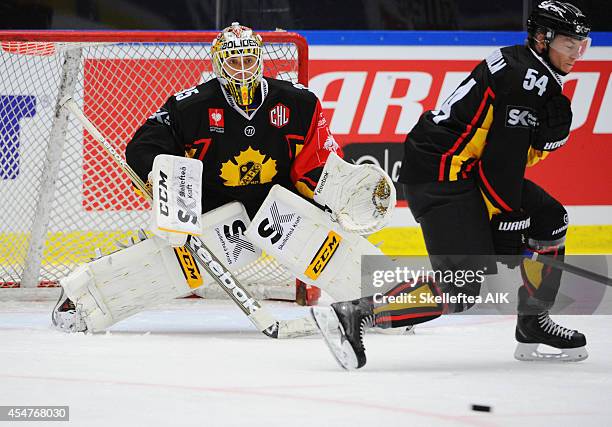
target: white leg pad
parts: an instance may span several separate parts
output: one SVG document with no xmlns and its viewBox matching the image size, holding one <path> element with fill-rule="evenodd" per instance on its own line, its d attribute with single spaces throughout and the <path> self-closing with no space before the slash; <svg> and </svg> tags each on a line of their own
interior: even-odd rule
<svg viewBox="0 0 612 427">
<path fill-rule="evenodd" d="M 232 202 L 206 213 L 201 217 L 202 227 L 202 234 L 200 238 L 211 252 L 215 254 L 224 265 L 233 272 L 238 270 L 256 260 L 261 256 L 261 250 L 244 237 L 244 233 L 250 223 L 246 210 L 241 202 Z M 205 283 L 214 282 L 213 278 L 201 267 L 202 273 Z"/>
<path fill-rule="evenodd" d="M 257 298 L 265 298 L 270 297 L 295 298 L 295 277 L 272 257 L 262 253 L 261 249 L 248 240 L 243 234 L 251 222 L 243 205 L 238 202 L 232 202 L 206 213 L 201 217 L 202 227 L 201 239 L 211 251 L 216 255 L 226 268 L 232 272 L 242 285 L 248 287 L 250 292 Z M 213 278 L 200 265 L 200 270 L 205 285 L 193 291 L 196 295 L 207 297 L 218 292 L 224 295 Z M 286 286 L 292 282 L 293 286 Z"/>
<path fill-rule="evenodd" d="M 306 283 L 320 287 L 336 300 L 346 300 L 361 297 L 361 255 L 382 255 L 381 251 L 358 234 L 344 230 L 336 223 L 332 222 L 328 214 L 287 189 L 277 185 L 272 188 L 244 235 L 268 254 L 274 257 L 298 278 Z"/>
<path fill-rule="evenodd" d="M 154 237 L 137 243 L 129 247 L 80 266 L 59 282 L 80 313 L 89 331 L 101 331 L 121 320 L 150 307 L 190 293 L 192 289 L 187 284 L 172 247 L 161 239 Z"/>
</svg>

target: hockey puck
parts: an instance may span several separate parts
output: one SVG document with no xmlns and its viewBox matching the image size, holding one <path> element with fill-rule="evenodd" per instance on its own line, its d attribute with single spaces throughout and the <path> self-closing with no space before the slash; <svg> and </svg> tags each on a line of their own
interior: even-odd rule
<svg viewBox="0 0 612 427">
<path fill-rule="evenodd" d="M 473 411 L 484 412 L 491 412 L 491 406 L 485 405 L 480 405 L 472 404 L 471 408 Z"/>
</svg>

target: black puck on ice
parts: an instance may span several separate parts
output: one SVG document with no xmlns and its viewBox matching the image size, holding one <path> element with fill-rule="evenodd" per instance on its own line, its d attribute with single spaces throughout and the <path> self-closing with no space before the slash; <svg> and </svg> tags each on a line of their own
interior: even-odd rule
<svg viewBox="0 0 612 427">
<path fill-rule="evenodd" d="M 472 404 L 471 408 L 473 411 L 484 412 L 491 412 L 491 406 L 485 405 L 480 405 Z"/>
</svg>

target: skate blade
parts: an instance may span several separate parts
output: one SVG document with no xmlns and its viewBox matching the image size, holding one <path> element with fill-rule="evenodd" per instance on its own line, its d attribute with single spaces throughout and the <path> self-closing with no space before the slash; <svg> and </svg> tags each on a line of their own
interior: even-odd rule
<svg viewBox="0 0 612 427">
<path fill-rule="evenodd" d="M 343 369 L 350 370 L 357 369 L 358 364 L 357 357 L 349 342 L 344 337 L 344 332 L 335 312 L 331 307 L 311 307 L 311 314 L 318 328 L 322 335 L 327 346 L 337 362 Z"/>
<path fill-rule="evenodd" d="M 558 349 L 560 353 L 547 353 L 539 351 L 538 348 L 541 345 L 537 343 L 518 343 L 514 355 L 517 360 L 524 361 L 534 361 L 557 362 L 576 362 L 584 360 L 588 358 L 588 353 L 585 347 L 561 349 Z"/>
<path fill-rule="evenodd" d="M 372 331 L 372 332 L 381 334 L 386 335 L 415 335 L 415 325 L 410 326 L 384 329 L 379 327 L 375 327 L 367 331 L 369 332 Z"/>
</svg>

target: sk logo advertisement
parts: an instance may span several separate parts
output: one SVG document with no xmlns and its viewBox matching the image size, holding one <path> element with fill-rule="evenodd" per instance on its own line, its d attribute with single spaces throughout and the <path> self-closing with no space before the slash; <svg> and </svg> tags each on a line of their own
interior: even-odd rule
<svg viewBox="0 0 612 427">
<path fill-rule="evenodd" d="M 292 213 L 281 214 L 279 210 L 276 202 L 273 202 L 270 208 L 270 214 L 272 218 L 271 224 L 269 218 L 264 218 L 258 226 L 258 233 L 261 237 L 270 238 L 272 244 L 276 244 L 280 240 L 284 233 L 284 229 L 283 224 L 290 223 L 296 214 Z M 280 246 L 278 249 L 282 249 Z"/>
<path fill-rule="evenodd" d="M 255 253 L 255 249 L 253 244 L 247 240 L 243 239 L 244 231 L 246 230 L 246 226 L 241 220 L 237 220 L 232 223 L 231 228 L 228 224 L 223 225 L 223 234 L 228 242 L 234 245 L 232 252 L 234 263 L 238 259 L 243 249 L 250 252 Z"/>
</svg>

